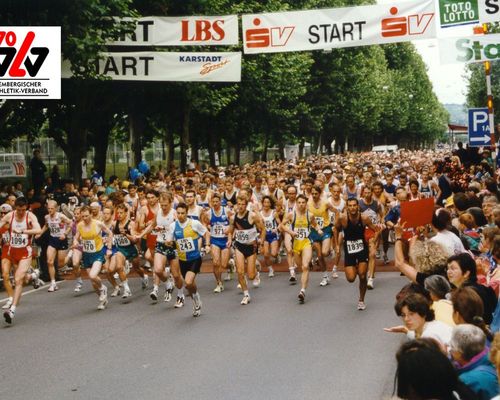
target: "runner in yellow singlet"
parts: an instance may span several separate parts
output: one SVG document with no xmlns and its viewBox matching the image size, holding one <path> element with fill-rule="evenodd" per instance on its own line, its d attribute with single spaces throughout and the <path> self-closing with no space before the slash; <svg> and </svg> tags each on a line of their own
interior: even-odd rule
<svg viewBox="0 0 500 400">
<path fill-rule="evenodd" d="M 311 227 L 317 230 L 320 235 L 324 234 L 313 217 L 307 210 L 307 198 L 303 195 L 299 195 L 297 198 L 295 211 L 290 213 L 286 213 L 280 227 L 283 231 L 289 233 L 293 239 L 293 250 L 296 265 L 301 265 L 302 269 L 301 284 L 301 289 L 298 296 L 300 302 L 304 304 L 305 298 L 305 291 L 307 287 L 309 278 L 309 266 L 312 256 L 312 248 L 309 236 Z"/>
</svg>

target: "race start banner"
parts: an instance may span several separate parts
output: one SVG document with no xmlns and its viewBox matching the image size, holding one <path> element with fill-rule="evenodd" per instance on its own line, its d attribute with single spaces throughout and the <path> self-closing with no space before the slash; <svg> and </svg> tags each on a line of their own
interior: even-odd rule
<svg viewBox="0 0 500 400">
<path fill-rule="evenodd" d="M 13 26 L 0 28 L 0 99 L 61 99 L 61 27 L 32 27 Z"/>
<path fill-rule="evenodd" d="M 478 0 L 479 18 L 479 22 L 481 23 L 496 22 L 500 21 L 500 0 Z"/>
<path fill-rule="evenodd" d="M 440 60 L 441 64 L 461 63 L 464 64 L 487 61 L 495 61 L 500 59 L 500 34 L 488 34 L 488 35 L 465 37 L 439 39 L 439 46 Z"/>
<path fill-rule="evenodd" d="M 142 81 L 194 81 L 217 82 L 241 82 L 241 52 L 228 53 L 216 52 L 212 53 L 162 52 L 123 52 L 121 53 L 103 53 L 102 58 L 94 64 L 95 72 L 109 77 L 115 80 Z M 68 62 L 63 62 L 63 78 L 70 78 L 72 74 Z"/>
<path fill-rule="evenodd" d="M 242 17 L 244 52 L 248 54 L 316 50 L 378 44 L 412 41 L 418 39 L 436 38 L 435 17 L 435 7 L 434 0 L 405 2 L 395 1 L 391 3 L 380 5 L 359 6 L 346 8 L 327 9 L 244 15 Z"/>
<path fill-rule="evenodd" d="M 478 0 L 439 0 L 439 5 L 440 23 L 442 28 L 450 27 L 459 25 L 472 24 L 479 22 Z"/>
<path fill-rule="evenodd" d="M 229 16 L 200 16 L 178 17 L 143 17 L 136 20 L 136 28 L 133 34 L 128 35 L 124 35 L 113 42 L 108 43 L 108 45 L 121 46 L 173 46 L 208 45 L 212 46 L 217 45 L 238 45 L 238 18 L 235 14 Z M 125 20 L 122 21 L 132 21 L 132 19 Z"/>
</svg>

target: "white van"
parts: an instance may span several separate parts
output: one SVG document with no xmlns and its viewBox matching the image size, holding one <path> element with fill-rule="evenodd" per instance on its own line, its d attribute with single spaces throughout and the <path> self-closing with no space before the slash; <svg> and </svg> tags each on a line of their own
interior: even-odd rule
<svg viewBox="0 0 500 400">
<path fill-rule="evenodd" d="M 377 152 L 381 153 L 383 152 L 390 153 L 395 152 L 398 150 L 398 146 L 396 145 L 381 145 L 377 146 L 373 146 L 372 149 L 373 152 Z"/>
</svg>

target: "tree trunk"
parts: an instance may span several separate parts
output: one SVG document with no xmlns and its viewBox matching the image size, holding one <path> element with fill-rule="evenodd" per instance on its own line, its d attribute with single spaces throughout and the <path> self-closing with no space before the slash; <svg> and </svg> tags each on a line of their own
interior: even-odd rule
<svg viewBox="0 0 500 400">
<path fill-rule="evenodd" d="M 208 143 L 209 162 L 209 163 L 211 167 L 215 167 L 216 166 L 215 159 L 216 145 L 218 144 L 213 140 L 209 140 Z"/>
<path fill-rule="evenodd" d="M 191 146 L 192 152 L 192 162 L 196 164 L 197 165 L 199 165 L 199 149 L 200 151 L 199 145 L 199 141 L 195 140 L 196 141 L 193 141 Z"/>
<path fill-rule="evenodd" d="M 267 129 L 264 135 L 263 148 L 263 152 L 261 156 L 261 160 L 266 163 L 268 159 L 267 155 L 268 149 L 269 135 L 267 131 Z"/>
<path fill-rule="evenodd" d="M 109 144 L 109 126 L 101 126 L 94 133 L 94 141 L 95 155 L 94 166 L 97 171 L 104 177 L 106 172 L 107 156 L 107 152 Z M 115 162 L 115 160 L 112 161 Z"/>
<path fill-rule="evenodd" d="M 187 168 L 187 156 L 186 151 L 188 150 L 189 142 L 189 126 L 190 122 L 191 106 L 190 102 L 187 99 L 184 108 L 182 127 L 180 145 L 180 166 L 181 172 L 185 172 Z"/>
<path fill-rule="evenodd" d="M 81 126 L 72 126 L 72 130 L 68 134 L 66 155 L 68 159 L 69 175 L 74 181 L 77 186 L 82 182 L 82 170 L 81 159 L 86 158 L 87 140 L 87 130 Z M 76 123 L 71 125 L 78 125 Z"/>
<path fill-rule="evenodd" d="M 226 142 L 226 157 L 227 165 L 230 165 L 231 163 L 231 147 L 229 143 L 230 142 Z"/>
<path fill-rule="evenodd" d="M 240 158 L 241 144 L 240 142 L 236 142 L 234 148 L 235 153 L 234 156 L 234 162 L 236 165 L 240 165 Z"/>
<path fill-rule="evenodd" d="M 284 151 L 285 147 L 284 142 L 280 140 L 278 144 L 279 150 L 279 158 L 282 160 L 286 159 L 285 158 L 285 153 Z"/>
<path fill-rule="evenodd" d="M 299 152 L 298 157 L 299 159 L 303 159 L 304 157 L 305 142 L 305 138 L 303 137 L 301 137 L 299 144 Z"/>
<path fill-rule="evenodd" d="M 131 163 L 133 168 L 137 167 L 137 166 L 142 159 L 142 147 L 141 138 L 144 133 L 145 127 L 145 117 L 132 111 L 129 114 L 129 128 L 130 146 L 132 154 L 132 159 Z"/>
<path fill-rule="evenodd" d="M 174 153 L 175 151 L 174 136 L 173 132 L 169 132 L 167 129 L 166 139 L 167 143 L 167 156 L 166 160 L 167 164 L 167 170 L 168 172 L 172 172 L 172 166 L 174 162 Z"/>
</svg>

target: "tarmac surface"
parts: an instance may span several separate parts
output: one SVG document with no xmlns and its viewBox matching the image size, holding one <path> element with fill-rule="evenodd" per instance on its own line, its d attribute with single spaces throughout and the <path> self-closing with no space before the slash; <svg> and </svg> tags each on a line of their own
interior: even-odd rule
<svg viewBox="0 0 500 400">
<path fill-rule="evenodd" d="M 197 278 L 203 304 L 202 315 L 197 318 L 192 317 L 192 301 L 187 297 L 184 309 L 174 309 L 175 291 L 173 302 L 153 304 L 149 297 L 149 290 L 143 291 L 137 278 L 131 279 L 132 299 L 111 298 L 106 311 L 96 311 L 98 300 L 87 280 L 81 293 L 73 293 L 74 281 L 63 281 L 58 292 L 48 294 L 45 287 L 24 296 L 12 326 L 0 323 L 1 354 L 0 379 L 3 396 L 11 400 L 24 399 L 229 399 L 298 399 L 390 399 L 393 392 L 396 350 L 403 339 L 402 335 L 384 333 L 382 328 L 400 323 L 393 310 L 395 294 L 407 281 L 396 272 L 379 273 L 375 281 L 375 289 L 367 293 L 365 311 L 357 311 L 358 284 L 349 284 L 342 274 L 327 287 L 320 287 L 321 274 L 315 271 L 311 277 L 305 305 L 297 302 L 298 286 L 289 286 L 287 273 L 278 273 L 271 279 L 263 272 L 261 288 L 251 289 L 252 301 L 247 307 L 240 305 L 241 296 L 234 280 L 226 283 L 226 290 L 221 294 L 213 294 L 214 283 L 212 274 L 202 274 Z"/>
</svg>

